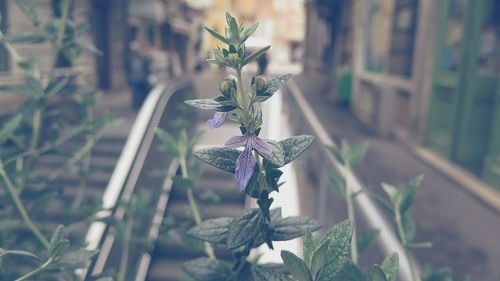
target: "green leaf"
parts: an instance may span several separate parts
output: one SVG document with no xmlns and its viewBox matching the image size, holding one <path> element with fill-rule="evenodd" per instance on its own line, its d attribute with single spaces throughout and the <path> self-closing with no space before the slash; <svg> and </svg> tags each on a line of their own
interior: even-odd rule
<svg viewBox="0 0 500 281">
<path fill-rule="evenodd" d="M 318 273 L 321 269 L 323 267 L 324 261 L 328 253 L 328 249 L 330 242 L 330 241 L 326 239 L 318 242 L 314 251 L 311 258 L 310 267 L 310 271 L 313 277 L 317 280 L 316 276 L 317 278 Z"/>
<path fill-rule="evenodd" d="M 396 201 L 398 192 L 397 188 L 391 185 L 386 183 L 383 183 L 381 184 L 384 191 L 387 195 L 390 200 L 395 206 L 397 203 Z"/>
<path fill-rule="evenodd" d="M 373 199 L 378 203 L 378 205 L 382 207 L 392 214 L 393 212 L 394 214 L 394 209 L 390 202 L 389 202 L 384 198 L 378 194 L 370 190 L 365 188 L 364 191 L 366 193 Z"/>
<path fill-rule="evenodd" d="M 297 279 L 299 281 L 313 281 L 313 280 L 308 269 L 306 264 L 301 259 L 291 252 L 284 250 L 281 251 L 281 256 L 283 261 L 285 265 L 288 269 L 293 277 Z"/>
<path fill-rule="evenodd" d="M 312 232 L 320 228 L 320 225 L 318 221 L 305 217 L 298 217 L 290 217 L 282 218 L 275 220 L 271 222 L 271 226 L 274 231 L 272 237 L 273 241 L 285 241 L 293 239 L 302 236 L 308 232 Z"/>
<path fill-rule="evenodd" d="M 358 266 L 350 261 L 347 261 L 344 265 L 341 270 L 335 278 L 334 280 L 337 281 L 369 281 L 367 276 L 366 275 L 359 266 Z"/>
<path fill-rule="evenodd" d="M 201 240 L 206 241 L 211 243 L 222 244 L 226 244 L 231 222 L 233 221 L 233 217 L 221 217 L 219 218 L 211 219 L 203 221 L 200 224 L 193 227 L 187 232 L 187 234 Z"/>
<path fill-rule="evenodd" d="M 260 155 L 268 160 L 273 164 L 278 167 L 281 167 L 285 165 L 285 158 L 284 154 L 285 152 L 280 144 L 274 141 L 268 140 L 266 142 L 270 145 L 272 149 L 272 153 L 270 155 L 266 154 L 263 154 L 259 153 L 259 156 Z"/>
<path fill-rule="evenodd" d="M 327 233 L 326 238 L 330 241 L 328 247 L 328 252 L 324 260 L 324 262 L 318 274 L 317 281 L 328 281 L 332 280 L 336 276 L 343 266 L 348 259 L 349 256 L 353 230 L 353 226 L 351 221 L 347 220 L 338 224 L 337 224 Z"/>
<path fill-rule="evenodd" d="M 30 257 L 34 259 L 39 260 L 39 257 L 35 254 L 31 252 L 22 250 L 5 250 L 1 248 L 0 249 L 0 260 L 5 257 L 10 255 L 17 256 L 21 256 Z"/>
<path fill-rule="evenodd" d="M 347 160 L 351 168 L 352 167 L 356 167 L 363 159 L 366 153 L 367 149 L 367 145 L 365 144 L 361 144 L 350 148 L 348 154 Z"/>
<path fill-rule="evenodd" d="M 193 156 L 202 161 L 208 164 L 227 172 L 234 173 L 236 168 L 235 164 L 236 160 L 241 152 L 239 150 L 228 148 L 208 148 L 206 149 L 201 149 L 195 152 L 194 152 Z"/>
<path fill-rule="evenodd" d="M 398 206 L 400 210 L 401 213 L 403 213 L 408 209 L 409 209 L 415 198 L 417 189 L 420 185 L 423 178 L 422 176 L 419 176 L 406 185 L 399 189 L 398 196 Z"/>
<path fill-rule="evenodd" d="M 57 257 L 65 248 L 69 246 L 69 241 L 65 239 L 66 235 L 65 231 L 65 227 L 63 225 L 59 225 L 54 232 L 52 236 L 50 241 L 49 248 L 50 256 L 53 257 Z"/>
<path fill-rule="evenodd" d="M 403 230 L 405 233 L 407 241 L 406 240 L 407 243 L 411 242 L 414 238 L 416 234 L 416 224 L 412 213 L 411 210 L 407 210 L 407 211 L 403 213 L 402 218 L 401 216 L 402 222 Z"/>
<path fill-rule="evenodd" d="M 207 110 L 212 110 L 220 112 L 228 112 L 237 108 L 237 105 L 232 100 L 218 101 L 212 98 L 213 99 L 204 99 L 186 100 L 185 103 L 194 107 Z"/>
<path fill-rule="evenodd" d="M 371 281 L 388 281 L 383 270 L 380 266 L 376 265 L 375 264 L 372 268 L 371 275 Z"/>
<path fill-rule="evenodd" d="M 291 162 L 295 159 L 299 157 L 313 142 L 315 138 L 309 135 L 299 135 L 281 141 L 279 142 L 283 149 L 284 155 L 285 165 Z"/>
<path fill-rule="evenodd" d="M 316 244 L 311 232 L 306 232 L 303 239 L 303 256 L 306 263 L 309 267 L 311 265 L 311 261 L 313 254 L 316 249 Z"/>
<path fill-rule="evenodd" d="M 259 209 L 254 207 L 253 209 L 249 209 L 243 212 L 232 221 L 229 230 L 227 241 L 227 245 L 229 249 L 234 249 L 239 247 L 243 245 L 251 240 L 256 237 L 259 232 L 261 231 L 263 218 Z"/>
<path fill-rule="evenodd" d="M 282 272 L 276 270 L 270 267 L 262 266 L 258 265 L 252 267 L 252 274 L 254 278 L 255 281 L 294 281 L 288 277 L 288 275 Z"/>
<path fill-rule="evenodd" d="M 162 143 L 162 146 L 166 153 L 167 153 L 172 156 L 179 156 L 179 151 L 178 147 L 177 142 L 169 133 L 164 130 L 160 128 L 156 128 L 156 134 Z"/>
<path fill-rule="evenodd" d="M 239 30 L 238 25 L 234 17 L 232 17 L 227 11 L 226 14 L 226 20 L 229 27 L 229 29 L 232 35 L 232 39 L 237 40 L 239 39 Z"/>
<path fill-rule="evenodd" d="M 79 250 L 72 252 L 68 253 L 61 257 L 60 261 L 57 264 L 58 266 L 72 269 L 77 268 L 82 266 L 90 259 L 96 255 L 99 251 L 100 250 L 95 250 L 79 249 Z"/>
<path fill-rule="evenodd" d="M 198 258 L 184 263 L 182 266 L 183 270 L 190 276 L 197 280 L 210 281 L 215 281 L 226 280 L 230 273 L 228 269 L 222 264 L 218 260 L 207 258 Z"/>
<path fill-rule="evenodd" d="M 370 229 L 358 235 L 357 244 L 358 253 L 361 253 L 368 249 L 373 244 L 380 233 L 380 229 Z"/>
<path fill-rule="evenodd" d="M 227 40 L 224 36 L 220 34 L 208 27 L 204 26 L 205 30 L 206 30 L 213 36 L 217 39 L 228 45 L 230 44 L 229 40 Z"/>
<path fill-rule="evenodd" d="M 269 50 L 271 46 L 267 46 L 265 47 L 260 49 L 251 54 L 247 57 L 245 57 L 241 65 L 242 66 L 243 66 L 251 62 L 257 58 L 268 50 Z"/>
<path fill-rule="evenodd" d="M 331 187 L 331 188 L 337 195 L 338 196 L 344 200 L 346 199 L 346 192 L 345 181 L 343 177 L 334 169 L 332 169 L 331 172 L 331 182 L 329 186 Z"/>
<path fill-rule="evenodd" d="M 18 43 L 31 44 L 44 43 L 47 39 L 45 35 L 41 34 L 23 33 L 21 34 L 9 34 L 5 35 L 5 39 L 9 42 L 14 44 Z"/>
<path fill-rule="evenodd" d="M 399 257 L 397 253 L 392 253 L 392 254 L 385 258 L 385 259 L 382 264 L 381 268 L 382 268 L 384 273 L 387 280 L 388 281 L 396 281 L 397 275 L 398 275 L 399 265 Z"/>
<path fill-rule="evenodd" d="M 254 23 L 253 25 L 245 29 L 244 30 L 241 34 L 240 39 L 240 44 L 242 44 L 244 42 L 254 33 L 257 28 L 259 24 L 258 23 Z"/>
<path fill-rule="evenodd" d="M 7 141 L 8 139 L 12 137 L 15 131 L 19 126 L 20 125 L 22 120 L 22 116 L 21 114 L 17 114 L 10 118 L 4 125 L 0 130 L 0 145 L 1 145 Z"/>
<path fill-rule="evenodd" d="M 262 102 L 268 99 L 275 93 L 283 86 L 284 86 L 291 77 L 293 75 L 290 73 L 287 74 L 279 75 L 275 77 L 270 80 L 267 89 L 262 93 L 258 93 L 256 97 L 256 101 L 258 102 Z"/>
</svg>

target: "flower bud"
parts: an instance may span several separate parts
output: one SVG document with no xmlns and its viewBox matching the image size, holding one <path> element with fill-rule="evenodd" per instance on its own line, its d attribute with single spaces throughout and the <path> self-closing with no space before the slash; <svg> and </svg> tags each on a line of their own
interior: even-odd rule
<svg viewBox="0 0 500 281">
<path fill-rule="evenodd" d="M 255 77 L 255 87 L 257 94 L 262 93 L 267 90 L 267 89 L 269 85 L 269 79 L 262 75 L 260 76 Z"/>
<path fill-rule="evenodd" d="M 227 56 L 227 57 L 229 61 L 235 63 L 233 62 L 237 62 L 240 59 L 238 53 L 229 53 Z"/>
<path fill-rule="evenodd" d="M 236 90 L 236 84 L 233 78 L 225 78 L 219 82 L 219 90 L 222 94 L 223 95 L 227 97 L 231 97 L 231 93 Z"/>
</svg>

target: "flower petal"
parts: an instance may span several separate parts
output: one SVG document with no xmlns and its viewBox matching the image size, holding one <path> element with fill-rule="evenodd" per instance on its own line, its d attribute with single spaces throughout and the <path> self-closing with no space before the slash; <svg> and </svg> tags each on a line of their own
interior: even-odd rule
<svg viewBox="0 0 500 281">
<path fill-rule="evenodd" d="M 232 148 L 245 147 L 247 146 L 248 139 L 246 135 L 244 136 L 239 136 L 231 137 L 227 142 L 226 140 L 225 146 Z"/>
<path fill-rule="evenodd" d="M 272 146 L 262 139 L 256 136 L 254 136 L 252 143 L 252 148 L 258 151 L 259 153 L 264 154 L 271 154 L 272 152 Z"/>
<path fill-rule="evenodd" d="M 244 191 L 253 173 L 256 161 L 251 152 L 251 149 L 245 149 L 239 156 L 236 161 L 235 176 L 239 186 L 240 191 Z"/>
<path fill-rule="evenodd" d="M 228 113 L 226 112 L 216 112 L 213 117 L 213 118 L 208 120 L 207 123 L 207 124 L 210 129 L 214 129 L 219 127 L 226 121 Z"/>
</svg>

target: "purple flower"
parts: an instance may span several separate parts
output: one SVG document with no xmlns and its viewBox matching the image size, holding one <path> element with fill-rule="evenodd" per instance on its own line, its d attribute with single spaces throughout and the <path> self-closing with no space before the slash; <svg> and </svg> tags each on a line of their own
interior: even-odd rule
<svg viewBox="0 0 500 281">
<path fill-rule="evenodd" d="M 233 148 L 244 147 L 244 151 L 240 154 L 236 161 L 235 176 L 241 191 L 244 191 L 253 173 L 256 161 L 252 154 L 252 149 L 255 150 L 261 154 L 272 154 L 272 147 L 266 142 L 252 133 L 247 133 L 246 135 L 233 137 L 228 140 L 225 145 L 228 147 Z"/>
<path fill-rule="evenodd" d="M 210 129 L 214 129 L 219 127 L 225 122 L 227 118 L 228 112 L 216 112 L 213 117 L 213 118 L 208 120 L 207 123 L 207 124 Z"/>
</svg>

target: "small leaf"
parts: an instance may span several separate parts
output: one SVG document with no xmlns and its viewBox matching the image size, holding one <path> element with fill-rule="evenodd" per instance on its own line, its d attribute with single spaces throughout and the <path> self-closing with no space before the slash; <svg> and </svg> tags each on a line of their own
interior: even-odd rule
<svg viewBox="0 0 500 281">
<path fill-rule="evenodd" d="M 21 250 L 5 250 L 1 248 L 0 249 L 0 260 L 6 256 L 12 255 L 15 256 L 23 256 L 30 257 L 34 259 L 39 260 L 39 257 L 35 254 L 27 251 Z"/>
<path fill-rule="evenodd" d="M 72 269 L 77 268 L 82 266 L 90 259 L 96 255 L 99 251 L 100 250 L 95 250 L 79 249 L 79 250 L 65 254 L 57 264 L 59 266 Z"/>
<path fill-rule="evenodd" d="M 245 211 L 235 218 L 231 223 L 227 240 L 227 245 L 229 249 L 234 249 L 243 245 L 248 242 L 255 237 L 261 231 L 263 218 L 259 209 L 257 208 L 253 208 Z"/>
<path fill-rule="evenodd" d="M 384 273 L 387 280 L 388 281 L 396 281 L 397 276 L 399 268 L 399 258 L 397 253 L 392 253 L 392 254 L 385 258 L 382 264 L 381 268 L 382 268 Z"/>
<path fill-rule="evenodd" d="M 364 232 L 359 235 L 357 241 L 357 245 L 358 253 L 361 253 L 368 249 L 373 244 L 380 233 L 380 229 L 371 229 Z"/>
<path fill-rule="evenodd" d="M 271 267 L 261 266 L 262 265 L 257 265 L 252 267 L 252 277 L 253 275 L 255 281 L 293 281 L 293 280 L 289 278 L 287 274 L 276 270 Z"/>
<path fill-rule="evenodd" d="M 271 46 L 267 46 L 251 54 L 243 60 L 241 67 L 251 62 L 255 59 L 257 58 L 268 50 L 269 50 Z"/>
<path fill-rule="evenodd" d="M 382 207 L 392 214 L 393 212 L 394 214 L 394 209 L 391 204 L 390 202 L 389 202 L 384 198 L 378 194 L 372 191 L 367 189 L 363 189 L 365 193 L 366 193 L 373 199 L 378 203 L 378 205 Z"/>
<path fill-rule="evenodd" d="M 411 242 L 414 238 L 416 234 L 416 224 L 412 213 L 411 210 L 406 210 L 408 211 L 404 212 L 401 219 L 402 219 L 403 230 L 405 233 L 407 241 L 406 240 L 407 243 Z"/>
<path fill-rule="evenodd" d="M 258 26 L 258 23 L 254 23 L 253 25 L 245 29 L 244 30 L 241 34 L 240 39 L 240 44 L 242 44 L 244 42 L 254 33 Z"/>
<path fill-rule="evenodd" d="M 296 278 L 299 281 L 313 281 L 313 280 L 307 267 L 305 263 L 301 259 L 291 252 L 284 250 L 281 251 L 281 256 L 284 263 L 287 268 L 290 272 L 292 276 Z"/>
<path fill-rule="evenodd" d="M 0 145 L 1 145 L 10 138 L 12 137 L 15 131 L 19 126 L 21 123 L 22 119 L 22 115 L 20 114 L 16 114 L 8 120 L 0 130 Z"/>
<path fill-rule="evenodd" d="M 285 218 L 281 218 L 277 220 L 272 221 L 271 226 L 274 231 L 272 238 L 275 241 L 285 241 L 293 239 L 302 236 L 308 232 L 312 232 L 320 228 L 320 224 L 316 220 L 305 217 L 287 217 Z"/>
<path fill-rule="evenodd" d="M 331 172 L 332 173 L 331 177 L 331 181 L 330 185 L 329 185 L 332 189 L 337 195 L 338 196 L 344 200 L 346 199 L 346 192 L 345 181 L 343 177 L 334 169 L 332 169 Z"/>
<path fill-rule="evenodd" d="M 228 40 L 223 36 L 215 31 L 208 27 L 204 26 L 205 30 L 206 30 L 213 36 L 224 43 L 228 45 L 230 44 L 229 40 Z"/>
<path fill-rule="evenodd" d="M 306 232 L 303 238 L 303 253 L 304 259 L 307 265 L 310 267 L 313 254 L 316 249 L 316 244 L 311 232 Z"/>
<path fill-rule="evenodd" d="M 365 144 L 361 144 L 350 148 L 348 155 L 348 159 L 347 160 L 349 163 L 350 167 L 356 167 L 363 159 L 366 153 L 367 149 L 367 145 Z"/>
<path fill-rule="evenodd" d="M 347 220 L 338 224 L 337 224 L 327 233 L 326 237 L 329 241 L 328 252 L 324 260 L 323 265 L 318 274 L 317 281 L 329 281 L 333 279 L 338 273 L 341 269 L 348 258 L 350 254 L 350 249 L 352 237 L 353 230 L 353 226 L 351 221 Z"/>
<path fill-rule="evenodd" d="M 395 205 L 396 203 L 396 199 L 398 192 L 397 188 L 391 185 L 386 183 L 383 183 L 381 184 L 384 191 L 387 195 L 392 203 Z"/>
<path fill-rule="evenodd" d="M 235 39 L 235 40 L 239 39 L 239 29 L 236 21 L 234 17 L 232 17 L 227 11 L 226 13 L 226 20 L 227 22 L 232 35 L 234 35 L 231 37 Z"/>
<path fill-rule="evenodd" d="M 266 90 L 262 93 L 258 93 L 256 97 L 256 101 L 258 102 L 262 102 L 268 99 L 278 91 L 281 87 L 285 85 L 292 75 L 293 74 L 289 73 L 287 74 L 279 75 L 275 77 L 270 80 Z"/>
<path fill-rule="evenodd" d="M 237 108 L 237 105 L 232 100 L 218 101 L 212 98 L 213 99 L 204 99 L 186 100 L 185 103 L 194 107 L 207 110 L 212 110 L 220 112 L 228 112 Z"/>
<path fill-rule="evenodd" d="M 299 135 L 283 140 L 278 143 L 283 147 L 284 155 L 285 165 L 289 163 L 300 156 L 313 142 L 315 138 L 309 135 Z"/>
<path fill-rule="evenodd" d="M 202 161 L 208 164 L 227 172 L 234 173 L 236 167 L 235 162 L 241 152 L 239 150 L 228 148 L 210 148 L 206 149 L 201 149 L 195 152 L 194 152 L 193 156 Z"/>
<path fill-rule="evenodd" d="M 202 221 L 200 224 L 193 227 L 186 233 L 198 239 L 212 243 L 221 244 L 226 244 L 231 222 L 233 221 L 233 217 L 222 217 L 218 218 Z"/>
<path fill-rule="evenodd" d="M 224 266 L 218 260 L 207 258 L 198 258 L 184 263 L 182 266 L 183 270 L 189 275 L 197 280 L 210 281 L 215 281 L 226 280 L 230 273 L 228 269 Z"/>
<path fill-rule="evenodd" d="M 417 189 L 420 185 L 423 178 L 422 176 L 419 176 L 406 185 L 399 189 L 398 196 L 398 206 L 400 210 L 401 213 L 403 213 L 408 209 L 409 209 L 415 198 Z"/>
<path fill-rule="evenodd" d="M 50 255 L 52 258 L 59 257 L 63 251 L 64 251 L 69 248 L 70 243 L 69 240 L 65 239 L 63 239 L 55 244 L 55 245 L 50 251 Z"/>
<path fill-rule="evenodd" d="M 65 228 L 63 225 L 59 225 L 54 232 L 52 236 L 50 241 L 49 248 L 50 256 L 52 257 L 56 257 L 63 251 L 65 246 L 69 246 L 69 241 L 65 239 L 66 235 L 65 232 Z M 68 245 L 63 241 L 68 241 Z"/>
<path fill-rule="evenodd" d="M 156 128 L 156 134 L 159 139 L 160 139 L 162 143 L 162 147 L 169 155 L 174 156 L 179 156 L 179 151 L 178 146 L 176 141 L 169 133 L 164 130 L 160 128 Z"/>
</svg>

